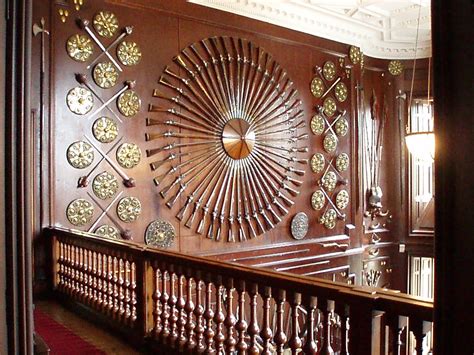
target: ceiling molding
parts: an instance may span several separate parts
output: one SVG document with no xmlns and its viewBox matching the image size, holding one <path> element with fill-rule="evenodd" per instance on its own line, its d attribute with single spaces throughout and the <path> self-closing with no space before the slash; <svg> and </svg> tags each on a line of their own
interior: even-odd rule
<svg viewBox="0 0 474 355">
<path fill-rule="evenodd" d="M 339 42 L 360 47 L 365 54 L 371 57 L 386 59 L 413 59 L 416 53 L 416 58 L 425 58 L 431 56 L 431 18 L 429 1 L 421 0 L 401 0 L 397 1 L 377 0 L 187 0 L 193 3 L 236 14 Z M 418 34 L 418 45 L 415 50 L 417 32 Z M 418 19 L 420 15 L 420 25 L 417 30 Z"/>
</svg>

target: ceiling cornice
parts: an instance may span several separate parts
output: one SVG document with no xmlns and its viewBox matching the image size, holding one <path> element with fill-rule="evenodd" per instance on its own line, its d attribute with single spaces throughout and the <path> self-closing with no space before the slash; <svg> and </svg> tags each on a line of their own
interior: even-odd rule
<svg viewBox="0 0 474 355">
<path fill-rule="evenodd" d="M 394 1 L 380 0 L 189 0 L 189 2 L 229 12 L 316 36 L 360 47 L 365 54 L 371 57 L 386 59 L 413 59 L 416 53 L 416 58 L 425 58 L 431 56 L 431 22 L 430 9 L 426 1 L 406 0 Z M 417 31 L 418 16 L 420 14 L 420 25 Z M 418 45 L 415 51 L 417 32 L 418 32 Z"/>
</svg>

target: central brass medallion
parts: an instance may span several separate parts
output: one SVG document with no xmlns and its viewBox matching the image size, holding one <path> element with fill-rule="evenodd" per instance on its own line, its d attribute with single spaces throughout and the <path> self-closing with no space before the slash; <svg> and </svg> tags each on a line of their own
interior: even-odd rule
<svg viewBox="0 0 474 355">
<path fill-rule="evenodd" d="M 236 160 L 243 159 L 250 155 L 255 145 L 255 132 L 251 128 L 249 123 L 245 120 L 239 118 L 235 118 L 228 121 L 225 125 L 222 134 L 222 143 L 225 151 L 230 157 Z"/>
</svg>

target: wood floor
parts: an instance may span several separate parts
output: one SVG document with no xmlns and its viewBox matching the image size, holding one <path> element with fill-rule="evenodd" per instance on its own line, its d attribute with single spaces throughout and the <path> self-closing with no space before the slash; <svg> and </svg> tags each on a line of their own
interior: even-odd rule
<svg viewBox="0 0 474 355">
<path fill-rule="evenodd" d="M 128 355 L 141 354 L 132 348 L 125 342 L 115 337 L 103 329 L 96 326 L 71 312 L 56 302 L 42 300 L 35 302 L 35 306 L 55 320 L 57 322 L 63 325 L 85 340 L 92 344 L 97 348 L 109 354 Z"/>
</svg>

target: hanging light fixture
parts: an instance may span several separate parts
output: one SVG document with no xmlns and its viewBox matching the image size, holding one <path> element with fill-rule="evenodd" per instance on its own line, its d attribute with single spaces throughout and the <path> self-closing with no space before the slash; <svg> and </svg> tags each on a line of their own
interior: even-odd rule
<svg viewBox="0 0 474 355">
<path fill-rule="evenodd" d="M 417 29 L 414 54 L 414 60 L 413 64 L 411 85 L 409 102 L 408 107 L 408 115 L 410 123 L 407 128 L 407 133 L 405 137 L 405 141 L 408 149 L 412 156 L 420 161 L 431 162 L 433 161 L 435 154 L 435 134 L 431 126 L 428 130 L 416 131 L 411 131 L 412 127 L 411 123 L 412 121 L 412 102 L 416 63 L 420 23 L 421 7 L 421 0 L 420 2 L 418 16 Z M 430 108 L 430 82 L 431 60 L 431 56 L 429 59 L 428 74 L 427 97 L 428 110 L 424 110 L 424 114 L 432 115 L 432 111 Z"/>
</svg>

